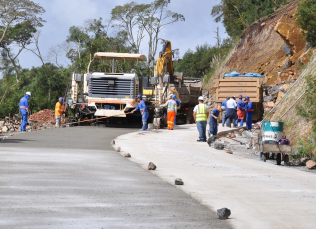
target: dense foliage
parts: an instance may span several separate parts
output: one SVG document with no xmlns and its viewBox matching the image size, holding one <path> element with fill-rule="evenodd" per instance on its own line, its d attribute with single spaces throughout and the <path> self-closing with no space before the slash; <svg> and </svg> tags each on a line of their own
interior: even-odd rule
<svg viewBox="0 0 316 229">
<path fill-rule="evenodd" d="M 206 44 L 197 46 L 195 52 L 189 49 L 184 55 L 182 59 L 175 65 L 175 72 L 184 72 L 184 77 L 196 78 L 200 78 L 204 76 L 214 72 L 222 60 L 229 52 L 233 46 L 233 42 L 230 38 L 225 40 L 219 45 L 213 46 Z"/>
<path fill-rule="evenodd" d="M 259 21 L 264 17 L 271 14 L 283 4 L 288 2 L 288 0 L 235 0 L 221 0 L 220 4 L 213 7 L 211 14 L 214 17 L 216 22 L 222 21 L 224 25 L 229 36 L 236 38 L 241 35 L 245 28 L 249 25 L 257 21 Z"/>
<path fill-rule="evenodd" d="M 316 0 L 303 0 L 299 2 L 298 8 L 296 16 L 297 16 L 297 22 L 299 26 L 303 29 L 303 33 L 307 42 L 309 42 L 312 47 L 316 47 Z"/>
</svg>

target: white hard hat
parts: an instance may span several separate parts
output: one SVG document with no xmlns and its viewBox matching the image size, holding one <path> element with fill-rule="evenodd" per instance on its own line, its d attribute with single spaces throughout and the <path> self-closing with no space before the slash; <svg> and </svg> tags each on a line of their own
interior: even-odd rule
<svg viewBox="0 0 316 229">
<path fill-rule="evenodd" d="M 27 95 L 31 96 L 31 92 L 27 91 L 29 92 L 26 92 L 26 96 Z"/>
<path fill-rule="evenodd" d="M 169 98 L 172 98 L 173 94 L 169 94 Z"/>
<path fill-rule="evenodd" d="M 202 96 L 201 96 L 197 99 L 200 101 L 204 101 L 204 97 Z"/>
</svg>

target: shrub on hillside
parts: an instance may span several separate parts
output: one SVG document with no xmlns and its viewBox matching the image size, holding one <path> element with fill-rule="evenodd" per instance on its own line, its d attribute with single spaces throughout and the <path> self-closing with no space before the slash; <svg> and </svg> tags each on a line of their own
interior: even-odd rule
<svg viewBox="0 0 316 229">
<path fill-rule="evenodd" d="M 299 3 L 296 17 L 297 15 L 297 22 L 299 26 L 303 29 L 303 33 L 305 38 L 307 42 L 309 42 L 312 47 L 316 47 L 316 0 L 303 0 Z"/>
</svg>

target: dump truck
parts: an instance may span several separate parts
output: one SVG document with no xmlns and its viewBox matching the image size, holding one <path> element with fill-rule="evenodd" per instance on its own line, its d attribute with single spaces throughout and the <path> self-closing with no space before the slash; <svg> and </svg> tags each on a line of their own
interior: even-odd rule
<svg viewBox="0 0 316 229">
<path fill-rule="evenodd" d="M 236 96 L 236 103 L 238 100 L 238 95 L 243 95 L 244 99 L 247 95 L 253 104 L 254 108 L 254 112 L 253 119 L 254 121 L 258 121 L 262 119 L 264 110 L 262 105 L 263 95 L 263 77 L 223 77 L 223 78 L 215 80 L 216 96 L 216 102 L 219 104 L 226 100 L 227 97 Z"/>
</svg>

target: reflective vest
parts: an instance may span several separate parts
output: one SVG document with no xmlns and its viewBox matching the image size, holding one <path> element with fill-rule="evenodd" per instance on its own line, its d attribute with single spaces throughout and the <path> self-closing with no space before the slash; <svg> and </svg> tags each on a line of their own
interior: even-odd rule
<svg viewBox="0 0 316 229">
<path fill-rule="evenodd" d="M 207 106 L 204 104 L 199 104 L 197 105 L 198 107 L 196 115 L 196 121 L 207 121 Z"/>
<path fill-rule="evenodd" d="M 55 115 L 57 116 L 61 116 L 63 111 L 62 110 L 62 106 L 60 102 L 57 102 L 55 106 Z"/>
</svg>

